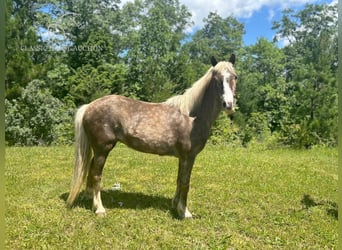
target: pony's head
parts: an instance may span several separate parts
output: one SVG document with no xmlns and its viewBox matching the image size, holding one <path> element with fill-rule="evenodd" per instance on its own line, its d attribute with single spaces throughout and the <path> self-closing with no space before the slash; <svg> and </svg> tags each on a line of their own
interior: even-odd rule
<svg viewBox="0 0 342 250">
<path fill-rule="evenodd" d="M 221 97 L 224 110 L 229 114 L 231 114 L 235 112 L 235 103 L 236 105 L 235 95 L 237 79 L 238 78 L 234 68 L 235 60 L 235 56 L 233 53 L 228 61 L 217 62 L 217 61 L 214 56 L 213 58 L 212 56 L 211 61 L 213 68 L 214 73 L 216 77 L 219 81 L 220 83 Z"/>
</svg>

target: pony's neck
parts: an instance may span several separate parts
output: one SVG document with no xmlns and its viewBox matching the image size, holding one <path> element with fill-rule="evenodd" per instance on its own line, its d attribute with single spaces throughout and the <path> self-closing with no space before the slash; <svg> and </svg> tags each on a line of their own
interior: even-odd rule
<svg viewBox="0 0 342 250">
<path fill-rule="evenodd" d="M 196 117 L 197 122 L 205 123 L 209 130 L 217 118 L 219 114 L 222 109 L 222 106 L 221 99 L 217 90 L 216 82 L 215 81 L 217 80 L 211 79 L 211 81 L 203 95 L 201 102 L 199 102 L 197 106 L 191 111 L 190 116 Z"/>
<path fill-rule="evenodd" d="M 206 143 L 210 135 L 210 130 L 218 116 L 220 111 L 222 110 L 222 105 L 220 97 L 217 89 L 216 82 L 213 78 L 212 81 L 209 85 L 205 92 L 201 103 L 194 109 L 190 115 L 191 116 L 195 117 L 191 134 L 192 134 L 192 143 L 195 151 L 198 152 L 202 150 Z"/>
<path fill-rule="evenodd" d="M 222 104 L 217 85 L 217 79 L 212 75 L 214 74 L 211 67 L 203 77 L 193 84 L 191 88 L 187 89 L 183 95 L 180 95 L 169 98 L 165 103 L 169 105 L 173 106 L 177 108 L 183 113 L 191 117 L 195 118 L 193 123 L 192 134 L 192 143 L 195 147 L 194 151 L 198 152 L 203 149 L 206 142 L 209 137 L 211 128 L 217 117 L 222 108 Z"/>
<path fill-rule="evenodd" d="M 196 111 L 201 104 L 207 88 L 211 81 L 213 72 L 211 67 L 204 76 L 203 76 L 197 81 L 188 89 L 186 90 L 184 94 L 172 97 L 168 99 L 165 103 L 166 103 L 172 106 L 179 108 L 181 112 L 187 115 L 193 116 L 194 111 Z"/>
</svg>

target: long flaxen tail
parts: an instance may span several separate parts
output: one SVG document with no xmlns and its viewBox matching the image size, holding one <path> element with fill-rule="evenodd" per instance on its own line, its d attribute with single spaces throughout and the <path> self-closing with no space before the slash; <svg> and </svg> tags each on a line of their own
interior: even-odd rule
<svg viewBox="0 0 342 250">
<path fill-rule="evenodd" d="M 67 206 L 72 208 L 73 203 L 77 197 L 80 192 L 82 185 L 86 178 L 88 173 L 89 167 L 91 163 L 92 151 L 86 134 L 83 125 L 83 117 L 85 112 L 88 105 L 82 105 L 78 110 L 75 117 L 75 156 L 74 173 L 70 192 L 67 201 Z"/>
</svg>

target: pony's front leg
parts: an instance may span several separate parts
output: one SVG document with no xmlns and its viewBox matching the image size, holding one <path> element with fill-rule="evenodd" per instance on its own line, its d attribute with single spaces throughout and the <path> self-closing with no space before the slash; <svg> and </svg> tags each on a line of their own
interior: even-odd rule
<svg viewBox="0 0 342 250">
<path fill-rule="evenodd" d="M 90 168 L 87 179 L 87 185 L 86 189 L 88 192 L 92 192 L 93 198 L 93 210 L 97 216 L 102 217 L 106 215 L 105 209 L 103 206 L 101 198 L 101 185 L 100 187 L 102 176 L 102 171 L 106 160 L 107 154 L 101 155 L 94 154 L 94 158 Z"/>
<path fill-rule="evenodd" d="M 189 190 L 190 184 L 190 180 L 192 169 L 194 162 L 194 158 L 189 158 L 185 159 L 181 158 L 179 160 L 179 164 L 177 182 L 177 187 L 175 195 L 172 201 L 172 207 L 177 210 L 178 215 L 181 219 L 186 218 L 192 218 L 192 214 L 190 212 L 187 207 L 187 198 Z"/>
</svg>

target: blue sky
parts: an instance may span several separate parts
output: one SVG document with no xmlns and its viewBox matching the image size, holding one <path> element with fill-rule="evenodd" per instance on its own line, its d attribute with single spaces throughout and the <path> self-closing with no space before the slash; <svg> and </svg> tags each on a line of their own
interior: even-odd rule
<svg viewBox="0 0 342 250">
<path fill-rule="evenodd" d="M 245 29 L 246 33 L 244 36 L 244 45 L 251 45 L 255 44 L 258 39 L 262 37 L 272 41 L 276 31 L 272 30 L 273 21 L 279 21 L 282 16 L 281 11 L 285 8 L 278 7 L 274 7 L 265 5 L 258 10 L 253 12 L 251 16 L 247 17 L 238 18 L 239 21 L 245 25 Z M 287 6 L 290 8 L 297 11 L 302 9 L 306 6 L 304 2 L 300 4 L 295 4 L 292 6 Z M 310 3 L 327 3 L 329 4 L 333 2 L 332 0 L 328 0 L 322 1 L 310 1 Z"/>
<path fill-rule="evenodd" d="M 251 45 L 255 44 L 258 39 L 262 37 L 272 41 L 275 34 L 275 30 L 272 30 L 272 21 L 280 20 L 281 16 L 281 11 L 273 11 L 266 7 L 264 7 L 259 10 L 254 12 L 251 17 L 245 18 L 238 18 L 239 21 L 244 24 L 245 28 L 245 34 L 243 38 L 245 45 Z"/>
<path fill-rule="evenodd" d="M 272 41 L 275 33 L 272 29 L 272 22 L 280 19 L 282 15 L 281 13 L 283 9 L 288 8 L 295 10 L 299 10 L 304 8 L 305 4 L 326 3 L 336 2 L 339 0 L 262 0 L 179 0 L 180 3 L 185 5 L 188 8 L 192 15 L 193 26 L 188 28 L 187 33 L 191 33 L 203 27 L 203 18 L 206 18 L 210 12 L 217 12 L 221 17 L 225 18 L 230 15 L 234 17 L 239 21 L 244 24 L 246 33 L 243 38 L 245 45 L 253 45 L 261 36 L 271 41 Z M 121 0 L 122 4 L 134 0 Z"/>
<path fill-rule="evenodd" d="M 234 17 L 245 26 L 245 34 L 243 38 L 244 45 L 254 45 L 258 39 L 262 37 L 272 42 L 275 32 L 272 28 L 272 23 L 275 21 L 279 21 L 282 15 L 282 11 L 286 8 L 290 8 L 296 11 L 304 8 L 306 4 L 311 3 L 309 4 L 320 3 L 318 4 L 326 3 L 331 4 L 332 2 L 337 3 L 338 0 L 257 0 L 177 0 L 186 6 L 192 15 L 193 25 L 185 31 L 190 34 L 203 27 L 203 19 L 207 17 L 210 12 L 215 12 L 223 18 L 230 16 Z M 122 5 L 128 2 L 132 2 L 134 0 L 121 0 Z M 51 36 L 51 34 L 47 32 L 43 33 L 47 36 Z M 281 42 L 277 44 L 281 47 L 282 43 Z"/>
</svg>

